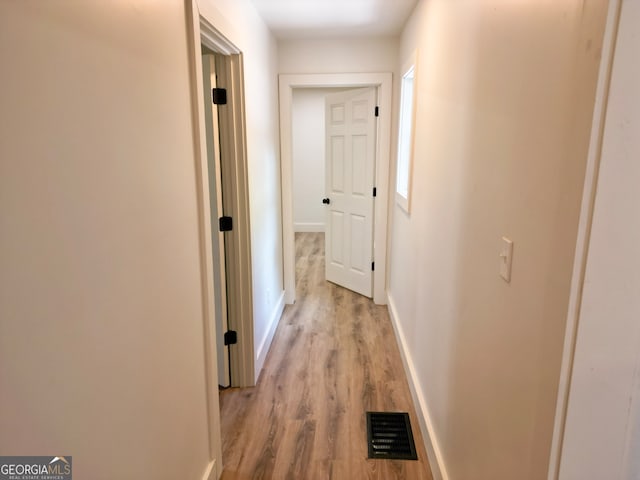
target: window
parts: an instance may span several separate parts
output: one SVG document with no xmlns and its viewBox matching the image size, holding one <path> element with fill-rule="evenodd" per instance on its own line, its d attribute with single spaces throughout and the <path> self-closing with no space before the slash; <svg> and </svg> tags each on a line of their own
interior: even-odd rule
<svg viewBox="0 0 640 480">
<path fill-rule="evenodd" d="M 411 177 L 413 149 L 413 139 L 415 108 L 415 68 L 416 54 L 414 53 L 403 69 L 403 73 L 401 83 L 401 94 L 398 139 L 397 169 L 396 176 L 396 200 L 400 207 L 408 213 L 410 212 Z"/>
</svg>

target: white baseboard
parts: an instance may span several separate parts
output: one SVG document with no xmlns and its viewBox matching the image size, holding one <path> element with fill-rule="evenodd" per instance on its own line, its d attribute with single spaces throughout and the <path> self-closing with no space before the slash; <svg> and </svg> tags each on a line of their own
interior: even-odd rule
<svg viewBox="0 0 640 480">
<path fill-rule="evenodd" d="M 325 225 L 326 224 L 322 223 L 300 222 L 298 223 L 294 223 L 294 232 L 325 232 Z"/>
<path fill-rule="evenodd" d="M 255 366 L 255 378 L 257 382 L 271 344 L 278 324 L 283 312 L 285 303 L 284 300 L 286 292 L 282 291 L 274 309 L 266 332 L 261 342 L 257 351 Z"/>
<path fill-rule="evenodd" d="M 438 440 L 433 427 L 433 423 L 427 406 L 411 355 L 408 349 L 404 334 L 401 326 L 398 320 L 398 314 L 395 303 L 390 293 L 388 293 L 388 308 L 393 328 L 395 332 L 406 374 L 407 374 L 410 388 L 423 437 L 432 473 L 435 480 L 449 480 L 444 461 Z"/>
<path fill-rule="evenodd" d="M 219 476 L 216 466 L 216 460 L 214 459 L 208 464 L 206 469 L 202 477 L 202 480 L 218 480 L 221 475 L 221 471 Z"/>
</svg>

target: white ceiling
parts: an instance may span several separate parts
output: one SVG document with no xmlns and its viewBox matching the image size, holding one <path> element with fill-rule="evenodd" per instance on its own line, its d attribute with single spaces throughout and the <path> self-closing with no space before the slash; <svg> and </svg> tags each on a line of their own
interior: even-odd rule
<svg viewBox="0 0 640 480">
<path fill-rule="evenodd" d="M 277 37 L 289 39 L 302 38 L 316 38 L 330 36 L 380 36 L 395 35 L 401 32 L 403 26 L 418 0 L 251 0 L 264 20 Z"/>
</svg>

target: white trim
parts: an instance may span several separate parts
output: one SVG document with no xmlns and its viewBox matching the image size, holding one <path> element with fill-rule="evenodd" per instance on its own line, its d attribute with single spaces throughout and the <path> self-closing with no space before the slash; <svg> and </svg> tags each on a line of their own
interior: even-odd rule
<svg viewBox="0 0 640 480">
<path fill-rule="evenodd" d="M 267 331 L 264 336 L 257 351 L 255 367 L 255 377 L 257 382 L 275 333 L 280 320 L 284 311 L 285 301 L 284 302 L 285 294 L 283 290 L 277 302 L 272 314 Z"/>
<path fill-rule="evenodd" d="M 434 480 L 448 480 L 449 478 L 440 446 L 436 434 L 426 400 L 422 394 L 422 390 L 412 358 L 407 346 L 406 339 L 399 321 L 395 302 L 389 292 L 388 297 L 388 308 L 392 325 L 394 329 L 405 371 L 414 403 L 428 458 Z"/>
<path fill-rule="evenodd" d="M 414 50 L 405 63 L 401 71 L 402 75 L 400 79 L 400 102 L 398 124 L 398 137 L 396 156 L 396 170 L 394 190 L 396 203 L 408 214 L 410 214 L 411 202 L 412 182 L 415 145 L 415 129 L 417 110 L 417 100 L 418 68 L 417 63 L 418 55 L 417 50 Z M 400 167 L 401 141 L 401 130 L 403 127 L 403 120 L 404 108 L 403 104 L 405 84 L 405 78 L 411 72 L 413 76 L 413 83 L 411 103 L 411 111 L 409 139 L 409 157 L 407 160 L 407 196 L 398 191 L 398 171 Z"/>
<path fill-rule="evenodd" d="M 203 475 L 202 476 L 202 480 L 218 480 L 222 474 L 218 474 L 216 467 L 216 460 L 214 459 L 208 464 L 206 469 Z"/>
<path fill-rule="evenodd" d="M 558 480 L 570 388 L 583 288 L 593 215 L 593 211 L 596 193 L 609 89 L 621 4 L 621 0 L 612 0 L 609 4 L 600 65 L 586 169 L 578 230 L 567 317 L 558 391 L 548 474 L 547 480 Z"/>
<path fill-rule="evenodd" d="M 325 224 L 317 222 L 316 223 L 312 222 L 298 222 L 294 224 L 294 232 L 325 232 Z"/>
<path fill-rule="evenodd" d="M 198 212 L 202 304 L 203 314 L 204 357 L 206 381 L 205 388 L 207 411 L 209 450 L 209 459 L 215 462 L 222 459 L 219 400 L 218 394 L 215 319 L 213 277 L 213 270 L 210 213 L 205 117 L 204 106 L 202 100 L 204 93 L 202 73 L 200 14 L 196 1 L 186 2 L 188 25 L 189 62 L 193 124 L 195 166 Z"/>
<path fill-rule="evenodd" d="M 209 48 L 213 51 L 224 55 L 241 54 L 240 50 L 214 27 L 211 23 L 200 14 L 200 39 L 201 43 Z"/>
<path fill-rule="evenodd" d="M 279 75 L 282 196 L 283 250 L 283 261 L 285 296 L 286 304 L 295 303 L 295 257 L 293 207 L 292 142 L 292 130 L 291 117 L 293 88 L 358 87 L 374 86 L 378 88 L 378 104 L 380 112 L 377 135 L 376 166 L 376 180 L 377 196 L 375 201 L 374 224 L 374 259 L 376 266 L 373 276 L 374 280 L 373 299 L 378 305 L 387 303 L 386 287 L 387 224 L 388 218 L 390 147 L 391 139 L 392 73 L 359 73 L 355 74 L 317 74 Z"/>
</svg>

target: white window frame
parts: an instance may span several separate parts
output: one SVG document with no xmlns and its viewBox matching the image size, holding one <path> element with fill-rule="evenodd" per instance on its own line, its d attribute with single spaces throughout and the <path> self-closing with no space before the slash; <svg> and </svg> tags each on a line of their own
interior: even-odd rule
<svg viewBox="0 0 640 480">
<path fill-rule="evenodd" d="M 415 130 L 417 71 L 417 52 L 414 52 L 402 67 L 400 108 L 398 124 L 398 145 L 396 167 L 396 202 L 405 212 L 410 213 L 411 193 Z M 408 88 L 410 82 L 411 89 Z"/>
</svg>

